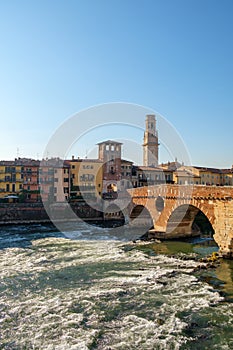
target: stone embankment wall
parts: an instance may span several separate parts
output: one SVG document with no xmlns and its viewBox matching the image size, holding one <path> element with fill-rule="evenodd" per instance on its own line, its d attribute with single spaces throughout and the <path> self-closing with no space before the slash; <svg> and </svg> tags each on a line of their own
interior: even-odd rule
<svg viewBox="0 0 233 350">
<path fill-rule="evenodd" d="M 0 205 L 0 225 L 9 224 L 34 223 L 51 222 L 50 217 L 56 220 L 68 220 L 72 218 L 67 213 L 68 202 L 63 204 L 65 205 L 55 206 L 52 205 L 47 207 L 47 209 L 52 215 L 48 215 L 48 214 L 44 207 L 43 203 L 5 203 Z M 101 211 L 96 210 L 92 208 L 85 203 L 81 202 L 82 203 L 71 203 L 70 207 L 75 216 L 84 220 L 102 220 L 103 216 Z"/>
<path fill-rule="evenodd" d="M 41 222 L 49 222 L 49 218 L 42 204 L 42 203 L 29 204 L 19 203 L 11 203 L 7 204 L 3 203 L 5 204 L 0 204 L 0 224 L 22 223 Z"/>
</svg>

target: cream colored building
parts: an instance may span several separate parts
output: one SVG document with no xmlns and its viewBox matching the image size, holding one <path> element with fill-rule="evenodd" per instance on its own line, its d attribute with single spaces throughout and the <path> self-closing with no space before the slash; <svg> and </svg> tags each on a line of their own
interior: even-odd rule
<svg viewBox="0 0 233 350">
<path fill-rule="evenodd" d="M 70 190 L 70 166 L 68 162 L 58 158 L 52 158 L 50 159 L 45 159 L 40 162 L 39 175 L 39 180 L 41 199 L 45 202 L 64 202 L 69 200 Z"/>
<path fill-rule="evenodd" d="M 201 180 L 199 172 L 195 167 L 191 166 L 187 166 L 181 165 L 178 169 L 173 172 L 173 179 L 175 184 L 186 185 L 197 185 L 201 183 Z"/>
</svg>

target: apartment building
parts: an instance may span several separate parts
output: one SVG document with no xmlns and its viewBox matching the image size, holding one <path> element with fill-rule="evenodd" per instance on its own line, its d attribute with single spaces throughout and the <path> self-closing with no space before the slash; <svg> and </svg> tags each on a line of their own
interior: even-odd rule
<svg viewBox="0 0 233 350">
<path fill-rule="evenodd" d="M 11 202 L 20 201 L 31 202 L 35 202 L 39 201 L 40 197 L 39 192 L 39 166 L 40 162 L 36 160 L 25 158 L 18 158 L 13 161 L 0 161 L 0 198 L 5 201 Z"/>
<path fill-rule="evenodd" d="M 40 194 L 43 202 L 64 202 L 69 200 L 70 192 L 70 165 L 68 161 L 64 161 L 59 158 L 52 158 L 50 159 L 44 159 L 40 162 L 39 173 Z"/>
<path fill-rule="evenodd" d="M 92 199 L 96 199 L 102 197 L 103 183 L 103 162 L 98 159 L 75 159 L 73 156 L 71 160 L 66 161 L 70 164 L 71 184 L 70 195 L 71 199 L 76 200 L 85 198 Z"/>
</svg>

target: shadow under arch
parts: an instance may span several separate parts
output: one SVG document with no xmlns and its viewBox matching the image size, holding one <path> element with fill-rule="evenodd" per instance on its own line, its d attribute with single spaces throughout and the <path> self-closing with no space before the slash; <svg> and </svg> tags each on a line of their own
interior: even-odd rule
<svg viewBox="0 0 233 350">
<path fill-rule="evenodd" d="M 130 224 L 136 226 L 145 226 L 149 228 L 147 229 L 150 229 L 154 227 L 153 224 L 153 220 L 151 215 L 148 209 L 142 205 L 136 205 L 132 210 L 130 214 Z"/>
<path fill-rule="evenodd" d="M 213 237 L 214 233 L 214 229 L 207 216 L 196 206 L 187 204 L 184 204 L 177 207 L 171 214 L 167 222 L 166 234 L 171 238 L 175 238 L 199 236 L 204 236 Z"/>
<path fill-rule="evenodd" d="M 115 204 L 111 204 L 105 209 L 104 214 L 104 219 L 105 221 L 116 220 L 118 221 L 119 226 L 121 226 L 125 224 L 125 217 L 123 212 L 119 207 L 119 206 Z"/>
</svg>

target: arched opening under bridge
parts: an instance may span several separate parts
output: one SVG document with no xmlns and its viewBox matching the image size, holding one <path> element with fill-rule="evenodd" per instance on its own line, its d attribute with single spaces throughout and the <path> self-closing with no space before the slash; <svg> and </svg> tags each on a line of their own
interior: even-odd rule
<svg viewBox="0 0 233 350">
<path fill-rule="evenodd" d="M 136 226 L 145 226 L 149 229 L 153 228 L 153 220 L 150 213 L 148 209 L 142 205 L 136 205 L 131 212 L 130 217 L 130 223 Z"/>
<path fill-rule="evenodd" d="M 186 205 L 186 204 L 178 207 L 172 212 L 168 220 L 167 225 L 166 233 L 170 236 L 174 236 L 174 238 L 194 236 L 204 236 L 213 237 L 214 230 L 207 216 L 198 208 L 192 205 Z"/>
<path fill-rule="evenodd" d="M 122 211 L 116 204 L 111 204 L 105 209 L 104 214 L 104 219 L 110 221 L 117 221 L 119 226 L 124 225 L 125 221 L 124 213 Z"/>
</svg>

